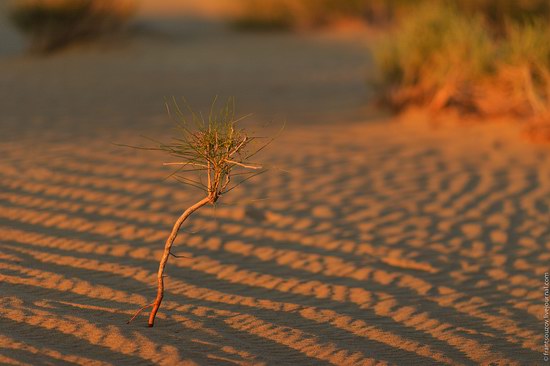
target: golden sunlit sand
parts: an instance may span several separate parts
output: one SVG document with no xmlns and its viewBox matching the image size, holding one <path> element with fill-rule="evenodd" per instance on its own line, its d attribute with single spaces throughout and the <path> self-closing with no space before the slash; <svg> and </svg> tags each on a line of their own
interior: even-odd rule
<svg viewBox="0 0 550 366">
<path fill-rule="evenodd" d="M 361 46 L 351 46 L 353 36 L 271 36 L 271 47 L 253 35 L 237 35 L 221 30 L 179 42 L 153 34 L 132 40 L 128 47 L 99 54 L 93 49 L 75 50 L 43 60 L 8 58 L 0 60 L 2 91 L 0 105 L 3 111 L 0 168 L 0 365 L 328 365 L 378 365 L 533 365 L 542 364 L 543 322 L 543 281 L 550 259 L 550 149 L 517 137 L 519 127 L 506 123 L 430 125 L 426 115 L 410 113 L 395 120 L 361 116 L 361 96 L 369 94 L 362 77 Z M 158 261 L 173 221 L 198 197 L 190 188 L 163 179 L 171 171 L 161 165 L 162 156 L 116 147 L 110 142 L 135 143 L 140 132 L 156 138 L 168 135 L 170 123 L 162 109 L 162 96 L 186 95 L 207 104 L 216 92 L 232 94 L 259 112 L 252 122 L 289 115 L 285 131 L 261 156 L 275 169 L 221 198 L 218 206 L 199 211 L 183 225 L 173 251 L 190 258 L 171 259 L 167 269 L 166 294 L 154 328 L 146 328 L 146 313 L 128 325 L 126 321 L 155 295 Z M 228 52 L 221 66 L 210 58 L 221 50 Z M 242 54 L 258 58 L 237 63 Z M 213 85 L 203 85 L 207 74 Z M 340 64 L 336 71 L 319 74 Z M 321 56 L 338 55 L 329 61 Z"/>
<path fill-rule="evenodd" d="M 146 329 L 144 315 L 128 326 L 124 323 L 137 307 L 145 304 L 154 292 L 156 266 L 168 228 L 194 193 L 160 179 L 166 172 L 148 155 L 121 152 L 81 137 L 56 146 L 71 154 L 36 164 L 26 151 L 9 143 L 3 144 L 1 214 L 2 348 L 3 362 L 32 360 L 38 353 L 54 362 L 62 360 L 82 364 L 192 363 L 222 364 L 303 363 L 364 364 L 409 362 L 416 364 L 465 364 L 478 363 L 523 364 L 527 360 L 536 361 L 543 337 L 537 328 L 542 310 L 540 283 L 548 258 L 548 223 L 545 215 L 549 194 L 548 151 L 515 139 L 513 131 L 499 130 L 496 126 L 461 129 L 448 127 L 437 131 L 414 124 L 371 124 L 332 128 L 292 128 L 263 157 L 285 167 L 290 173 L 268 175 L 223 200 L 216 209 L 206 209 L 189 220 L 177 242 L 176 252 L 192 258 L 172 260 L 168 270 L 166 299 L 156 328 Z M 246 196 L 270 199 L 232 206 L 227 204 Z M 55 147 L 45 143 L 39 147 L 45 151 Z M 330 139 L 330 144 L 313 143 Z"/>
</svg>

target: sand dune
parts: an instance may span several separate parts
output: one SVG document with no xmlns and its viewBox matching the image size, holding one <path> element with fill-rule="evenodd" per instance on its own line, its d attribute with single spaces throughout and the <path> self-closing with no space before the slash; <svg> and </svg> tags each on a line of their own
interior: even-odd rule
<svg viewBox="0 0 550 366">
<path fill-rule="evenodd" d="M 368 91 L 364 79 L 369 57 L 357 35 L 240 35 L 216 28 L 203 32 L 199 29 L 190 33 L 140 33 L 121 49 L 81 48 L 40 60 L 16 55 L 0 61 L 0 107 L 2 115 L 0 134 L 0 364 L 15 365 L 468 365 L 542 365 L 543 276 L 550 260 L 550 150 L 518 138 L 518 128 L 505 124 L 431 126 L 424 115 L 408 114 L 400 121 L 377 119 L 363 108 Z M 128 317 L 154 297 L 156 271 L 163 243 L 177 215 L 197 198 L 197 192 L 163 179 L 169 172 L 157 155 L 116 147 L 111 142 L 134 143 L 140 133 L 163 139 L 168 132 L 161 99 L 168 95 L 187 95 L 207 105 L 215 93 L 235 95 L 256 115 L 250 123 L 255 128 L 266 119 L 288 116 L 286 131 L 260 157 L 274 169 L 221 199 L 216 207 L 203 209 L 184 224 L 174 251 L 190 258 L 170 259 L 167 272 L 167 291 L 155 328 L 147 328 L 144 314 L 127 326 Z M 223 64 L 213 56 L 225 55 Z"/>
<path fill-rule="evenodd" d="M 26 150 L 7 146 L 1 166 L 0 275 L 2 286 L 2 363 L 33 364 L 39 354 L 45 363 L 108 364 L 353 364 L 536 364 L 540 358 L 541 280 L 548 263 L 549 151 L 520 141 L 505 130 L 487 127 L 449 128 L 436 131 L 407 124 L 375 124 L 315 129 L 293 128 L 263 158 L 285 167 L 290 173 L 274 172 L 227 198 L 232 204 L 245 196 L 270 199 L 241 204 L 223 205 L 199 213 L 189 221 L 177 242 L 177 251 L 192 258 L 171 261 L 168 272 L 168 293 L 156 328 L 146 329 L 143 316 L 131 325 L 124 324 L 133 311 L 153 297 L 156 265 L 164 238 L 175 216 L 194 195 L 186 189 L 159 179 L 166 173 L 150 155 L 124 151 L 117 159 L 98 142 L 54 144 L 72 154 L 36 164 Z M 305 137 L 314 141 L 332 140 L 330 144 L 303 144 Z"/>
</svg>

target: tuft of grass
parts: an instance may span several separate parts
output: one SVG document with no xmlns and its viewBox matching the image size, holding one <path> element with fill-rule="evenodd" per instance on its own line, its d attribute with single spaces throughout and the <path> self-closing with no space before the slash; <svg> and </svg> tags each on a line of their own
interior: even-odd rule
<svg viewBox="0 0 550 366">
<path fill-rule="evenodd" d="M 537 17 L 520 21 L 506 20 L 503 30 L 488 26 L 483 14 L 467 14 L 452 6 L 433 6 L 429 8 L 422 8 L 405 19 L 397 29 L 384 37 L 373 47 L 374 58 L 379 70 L 379 77 L 371 81 L 379 92 L 381 101 L 396 109 L 417 105 L 427 106 L 436 111 L 453 107 L 463 112 L 473 112 L 479 115 L 513 115 L 520 116 L 550 137 L 550 124 L 550 26 L 548 22 Z"/>
<path fill-rule="evenodd" d="M 497 82 L 500 82 L 500 90 L 505 91 L 506 95 L 500 100 L 505 100 L 507 104 L 513 106 L 513 111 L 523 117 L 527 117 L 527 134 L 535 141 L 550 142 L 550 26 L 547 22 L 540 20 L 532 20 L 519 23 L 508 23 L 506 30 L 506 38 L 502 41 L 500 66 Z"/>
<path fill-rule="evenodd" d="M 428 9 L 435 6 L 439 8 L 450 6 L 468 17 L 473 16 L 482 18 L 493 30 L 502 34 L 509 19 L 519 21 L 529 18 L 539 18 L 546 21 L 550 15 L 550 2 L 546 0 L 420 0 L 416 1 L 406 0 L 241 0 L 242 10 L 238 17 L 233 21 L 233 25 L 238 28 L 250 30 L 296 30 L 314 28 L 329 25 L 338 20 L 347 19 L 362 20 L 370 24 L 378 26 L 384 26 L 408 17 L 420 6 Z"/>
<path fill-rule="evenodd" d="M 163 255 L 160 261 L 157 276 L 157 295 L 154 302 L 139 309 L 129 322 L 136 318 L 142 311 L 150 307 L 152 308 L 148 323 L 149 327 L 154 326 L 155 318 L 164 296 L 164 273 L 166 265 L 170 256 L 179 257 L 172 253 L 172 246 L 182 224 L 192 213 L 208 204 L 215 204 L 220 197 L 252 178 L 267 171 L 262 166 L 252 161 L 253 157 L 270 144 L 274 140 L 263 137 L 250 135 L 245 129 L 239 127 L 238 123 L 245 117 L 237 117 L 235 113 L 234 100 L 230 98 L 225 106 L 216 111 L 215 100 L 206 119 L 201 113 L 197 114 L 188 108 L 191 118 L 186 118 L 174 100 L 173 103 L 177 125 L 177 134 L 168 142 L 155 142 L 156 146 L 148 147 L 134 147 L 140 149 L 164 152 L 177 161 L 164 162 L 164 165 L 176 166 L 176 170 L 169 176 L 184 184 L 201 190 L 204 195 L 200 200 L 186 209 L 176 221 L 165 244 Z"/>
<path fill-rule="evenodd" d="M 169 142 L 162 142 L 151 140 L 157 146 L 147 147 L 135 147 L 139 149 L 164 152 L 177 161 L 165 162 L 164 165 L 177 167 L 173 173 L 169 176 L 184 184 L 194 187 L 204 192 L 210 199 L 210 203 L 215 203 L 220 196 L 232 190 L 252 177 L 265 172 L 262 166 L 252 161 L 253 157 L 271 143 L 272 139 L 259 136 L 252 136 L 244 129 L 237 125 L 249 115 L 236 117 L 234 99 L 229 99 L 225 105 L 219 110 L 215 110 L 216 98 L 206 118 L 200 113 L 196 113 L 186 104 L 190 117 L 186 117 L 174 99 L 167 106 L 168 113 L 172 116 L 176 124 L 176 134 Z M 237 181 L 231 180 L 234 176 L 238 177 Z"/>
<path fill-rule="evenodd" d="M 460 11 L 468 15 L 475 14 L 481 14 L 487 22 L 491 25 L 492 29 L 500 34 L 504 34 L 510 21 L 517 22 L 522 22 L 528 19 L 537 19 L 541 21 L 546 21 L 550 15 L 550 2 L 546 0 L 453 0 L 452 2 L 457 6 Z"/>
<path fill-rule="evenodd" d="M 372 51 L 381 76 L 372 82 L 381 91 L 384 101 L 398 109 L 409 104 L 429 104 L 438 109 L 451 104 L 470 105 L 471 90 L 476 81 L 493 71 L 492 60 L 494 49 L 488 29 L 480 16 L 467 17 L 459 14 L 454 7 L 430 5 L 422 7 L 415 13 L 405 20 L 399 28 L 377 42 Z"/>
<path fill-rule="evenodd" d="M 506 80 L 513 90 L 515 99 L 522 101 L 524 105 L 528 105 L 534 115 L 549 118 L 550 114 L 550 27 L 547 22 L 539 21 L 531 21 L 522 23 L 508 24 L 506 36 L 501 48 L 502 78 Z"/>
<path fill-rule="evenodd" d="M 119 29 L 127 22 L 133 13 L 136 4 L 131 0 L 118 0 L 114 1 L 104 0 L 15 0 L 10 9 L 10 18 L 14 25 L 30 39 L 30 49 L 36 52 L 50 52 L 80 41 L 92 39 Z"/>
</svg>

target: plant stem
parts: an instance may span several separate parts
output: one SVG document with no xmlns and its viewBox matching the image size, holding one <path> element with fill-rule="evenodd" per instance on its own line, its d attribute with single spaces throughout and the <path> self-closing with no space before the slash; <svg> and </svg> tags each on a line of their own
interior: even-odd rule
<svg viewBox="0 0 550 366">
<path fill-rule="evenodd" d="M 153 307 L 149 317 L 148 324 L 149 328 L 154 326 L 155 317 L 161 304 L 164 293 L 164 270 L 170 255 L 173 243 L 176 238 L 180 228 L 184 221 L 193 213 L 193 212 L 212 201 L 210 197 L 206 197 L 188 208 L 177 220 L 172 229 L 171 233 L 166 242 L 163 255 L 160 262 L 157 276 L 158 282 L 158 286 L 156 299 L 152 305 Z"/>
</svg>

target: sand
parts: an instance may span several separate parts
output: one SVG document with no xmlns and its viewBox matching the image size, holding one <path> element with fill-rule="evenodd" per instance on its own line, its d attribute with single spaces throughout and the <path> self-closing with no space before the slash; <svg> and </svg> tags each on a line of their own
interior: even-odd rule
<svg viewBox="0 0 550 366">
<path fill-rule="evenodd" d="M 407 114 L 396 120 L 378 117 L 364 107 L 369 91 L 364 81 L 370 62 L 359 34 L 271 35 L 240 35 L 203 20 L 191 24 L 147 22 L 124 46 L 110 45 L 79 48 L 41 59 L 13 54 L 0 59 L 0 153 L 0 364 L 19 365 L 383 365 L 542 365 L 543 316 L 543 280 L 550 258 L 550 149 L 519 138 L 518 127 L 504 123 L 431 125 L 424 114 Z M 185 223 L 174 250 L 191 258 L 171 259 L 167 271 L 167 292 L 155 328 L 147 328 L 145 314 L 127 326 L 128 317 L 154 298 L 156 271 L 164 240 L 177 216 L 198 198 L 198 193 L 164 178 L 169 172 L 158 155 L 119 148 L 110 142 L 135 143 L 140 132 L 161 139 L 169 133 L 162 105 L 162 96 L 185 95 L 201 108 L 216 94 L 237 96 L 243 111 L 253 110 L 252 127 L 271 119 L 271 131 L 287 118 L 285 131 L 260 158 L 272 167 L 271 172 L 223 197 L 217 207 L 203 209 Z"/>
</svg>

